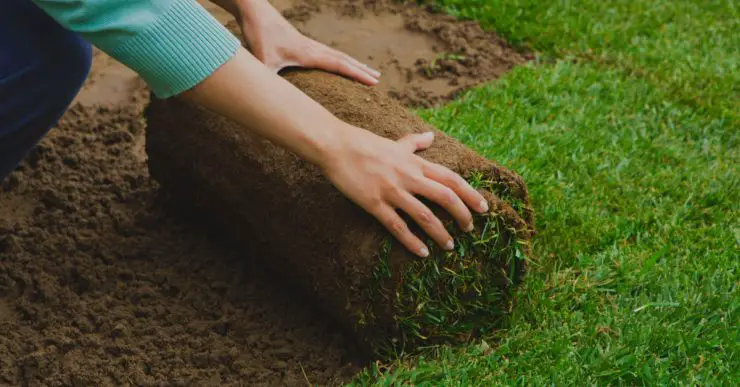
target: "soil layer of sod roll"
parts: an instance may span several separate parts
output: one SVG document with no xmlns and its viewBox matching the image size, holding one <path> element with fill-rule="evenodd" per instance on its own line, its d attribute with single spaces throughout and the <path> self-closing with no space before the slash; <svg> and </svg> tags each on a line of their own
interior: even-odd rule
<svg viewBox="0 0 740 387">
<path fill-rule="evenodd" d="M 428 241 L 432 254 L 424 260 L 404 250 L 375 219 L 343 196 L 323 175 L 319 168 L 306 162 L 294 154 L 256 136 L 234 122 L 175 99 L 153 101 L 146 112 L 148 122 L 147 145 L 150 173 L 176 199 L 209 219 L 223 233 L 250 249 L 259 244 L 261 253 L 255 257 L 298 290 L 310 293 L 320 306 L 356 336 L 361 345 L 383 357 L 434 343 L 464 340 L 494 328 L 511 307 L 510 292 L 524 275 L 534 223 L 526 185 L 518 174 L 480 156 L 456 140 L 434 129 L 394 100 L 374 90 L 338 76 L 316 71 L 291 71 L 283 76 L 342 120 L 394 140 L 409 134 L 435 130 L 436 139 L 432 147 L 418 154 L 427 160 L 446 166 L 472 182 L 490 202 L 490 213 L 476 216 L 476 230 L 468 235 L 459 230 L 442 209 L 431 206 L 453 233 L 457 244 L 454 252 L 445 252 L 430 241 L 417 229 L 413 230 Z"/>
</svg>

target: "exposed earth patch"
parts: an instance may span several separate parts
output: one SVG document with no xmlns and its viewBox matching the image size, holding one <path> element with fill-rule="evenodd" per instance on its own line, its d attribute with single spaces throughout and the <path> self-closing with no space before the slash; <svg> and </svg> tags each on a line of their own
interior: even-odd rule
<svg viewBox="0 0 740 387">
<path fill-rule="evenodd" d="M 145 127 L 141 112 L 148 100 L 145 85 L 132 72 L 102 53 L 96 53 L 92 74 L 73 108 L 0 188 L 0 385 L 155 385 L 170 384 L 227 385 L 231 384 L 274 385 L 338 384 L 352 377 L 362 365 L 352 345 L 327 318 L 249 259 L 261 250 L 245 251 L 223 243 L 202 228 L 171 212 L 147 170 L 144 151 Z M 429 106 L 448 100 L 464 89 L 495 78 L 526 59 L 491 32 L 484 32 L 476 23 L 456 21 L 422 8 L 388 1 L 298 0 L 275 4 L 303 32 L 358 57 L 385 73 L 380 88 L 410 106 Z M 220 11 L 215 13 L 224 23 L 228 18 Z"/>
</svg>

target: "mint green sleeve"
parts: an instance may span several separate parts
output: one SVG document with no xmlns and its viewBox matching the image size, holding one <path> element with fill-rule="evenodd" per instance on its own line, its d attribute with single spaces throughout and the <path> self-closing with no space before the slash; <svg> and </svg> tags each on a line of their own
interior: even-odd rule
<svg viewBox="0 0 740 387">
<path fill-rule="evenodd" d="M 41 8 L 64 27 L 78 33 L 97 47 L 135 71 L 148 83 L 158 98 L 166 98 L 178 94 L 195 86 L 235 55 L 240 44 L 237 38 L 230 33 L 201 6 L 194 0 L 32 0 Z"/>
</svg>

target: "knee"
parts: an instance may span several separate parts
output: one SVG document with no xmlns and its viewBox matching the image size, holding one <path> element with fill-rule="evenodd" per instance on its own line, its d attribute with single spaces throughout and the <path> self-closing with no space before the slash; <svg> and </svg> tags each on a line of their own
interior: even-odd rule
<svg viewBox="0 0 740 387">
<path fill-rule="evenodd" d="M 87 41 L 77 36 L 72 36 L 68 44 L 61 46 L 59 51 L 54 57 L 53 64 L 55 77 L 61 84 L 58 85 L 60 93 L 64 93 L 68 100 L 71 101 L 79 91 L 86 79 L 90 71 L 92 62 L 92 47 Z"/>
<path fill-rule="evenodd" d="M 0 78 L 0 95 L 11 95 L 15 97 L 0 105 L 0 117 L 6 118 L 0 125 L 0 138 L 4 133 L 23 132 L 30 138 L 40 138 L 62 116 L 81 88 L 90 70 L 92 61 L 92 48 L 85 40 L 71 34 L 55 36 L 55 45 L 37 50 L 31 55 L 25 58 L 19 58 L 20 69 L 4 79 Z"/>
</svg>

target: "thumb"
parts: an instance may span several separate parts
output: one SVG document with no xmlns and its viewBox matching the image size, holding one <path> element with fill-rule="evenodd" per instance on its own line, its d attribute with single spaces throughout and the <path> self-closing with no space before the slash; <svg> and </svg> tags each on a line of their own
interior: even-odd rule
<svg viewBox="0 0 740 387">
<path fill-rule="evenodd" d="M 397 141 L 400 144 L 408 149 L 411 153 L 418 151 L 426 149 L 431 146 L 434 140 L 434 132 L 427 132 L 419 134 L 412 134 L 405 136 Z"/>
</svg>

